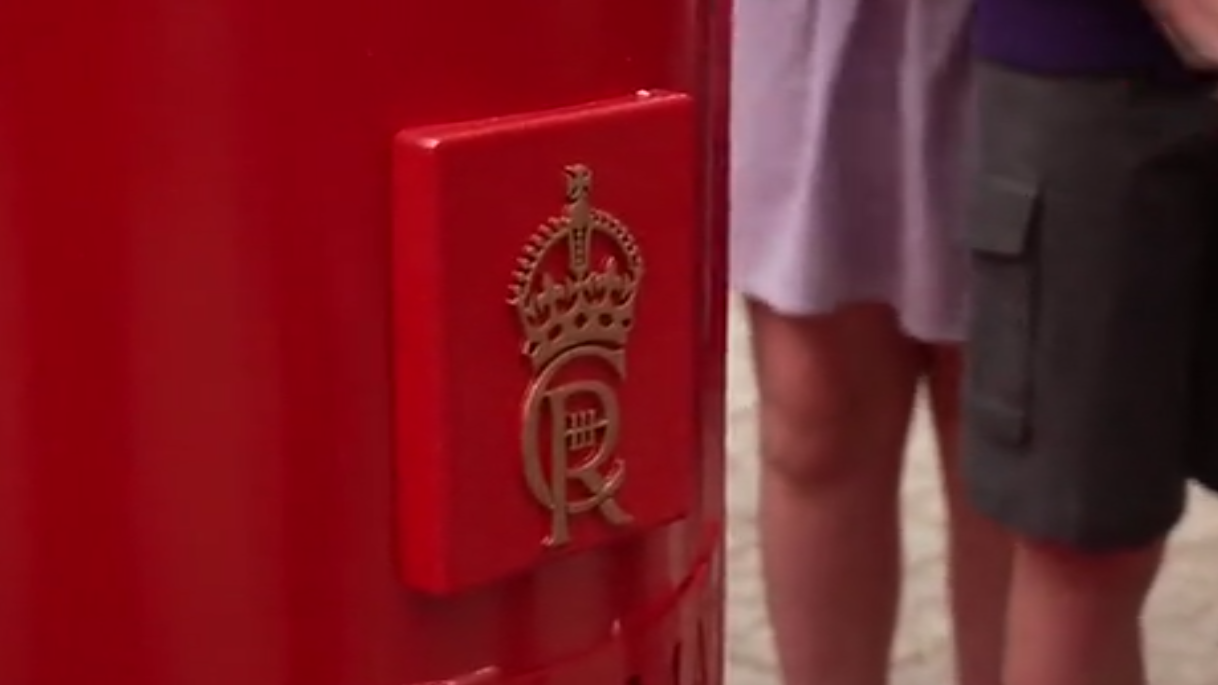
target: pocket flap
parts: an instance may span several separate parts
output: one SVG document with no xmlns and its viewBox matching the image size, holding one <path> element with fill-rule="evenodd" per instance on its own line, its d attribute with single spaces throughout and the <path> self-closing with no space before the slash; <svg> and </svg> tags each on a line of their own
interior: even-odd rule
<svg viewBox="0 0 1218 685">
<path fill-rule="evenodd" d="M 966 232 L 968 245 L 972 250 L 1010 257 L 1020 256 L 1024 253 L 1039 204 L 1040 191 L 1036 184 L 1006 177 L 983 176 L 975 182 L 968 209 Z"/>
</svg>

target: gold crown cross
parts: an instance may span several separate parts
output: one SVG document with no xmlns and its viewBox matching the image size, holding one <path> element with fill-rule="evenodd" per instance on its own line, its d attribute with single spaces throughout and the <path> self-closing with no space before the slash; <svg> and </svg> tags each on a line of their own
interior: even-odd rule
<svg viewBox="0 0 1218 685">
<path fill-rule="evenodd" d="M 591 259 L 592 223 L 591 191 L 592 179 L 591 169 L 583 165 L 573 165 L 564 169 L 567 177 L 566 208 L 565 212 L 569 222 L 568 229 L 569 270 L 577 280 L 587 275 Z"/>
</svg>

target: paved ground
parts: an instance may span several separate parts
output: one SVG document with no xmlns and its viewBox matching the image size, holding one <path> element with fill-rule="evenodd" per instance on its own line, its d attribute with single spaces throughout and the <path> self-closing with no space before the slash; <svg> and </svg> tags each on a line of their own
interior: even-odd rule
<svg viewBox="0 0 1218 685">
<path fill-rule="evenodd" d="M 1147 620 L 1153 681 L 1165 685 L 1215 685 L 1218 681 L 1218 583 L 1218 502 L 1197 496 L 1187 522 L 1176 537 L 1164 577 L 1158 588 Z M 740 316 L 733 316 L 732 327 L 729 455 L 731 528 L 729 534 L 729 685 L 777 685 L 777 678 L 761 596 L 754 527 L 756 467 L 753 452 L 756 431 L 753 416 L 755 393 L 746 353 L 745 333 Z M 904 495 L 907 546 L 905 605 L 893 667 L 893 685 L 949 685 L 950 654 L 943 593 L 942 515 L 932 458 L 933 442 L 922 420 L 911 439 L 909 468 Z"/>
</svg>

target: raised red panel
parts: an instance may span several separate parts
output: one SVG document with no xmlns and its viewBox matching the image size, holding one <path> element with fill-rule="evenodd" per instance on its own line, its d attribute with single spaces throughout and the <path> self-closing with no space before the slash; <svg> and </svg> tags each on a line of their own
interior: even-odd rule
<svg viewBox="0 0 1218 685">
<path fill-rule="evenodd" d="M 414 587 L 441 594 L 457 591 L 678 519 L 690 510 L 697 463 L 698 395 L 694 386 L 701 270 L 696 207 L 696 122 L 691 99 L 679 94 L 641 93 L 636 96 L 546 112 L 402 131 L 395 144 L 394 301 L 400 542 L 404 577 Z"/>
</svg>

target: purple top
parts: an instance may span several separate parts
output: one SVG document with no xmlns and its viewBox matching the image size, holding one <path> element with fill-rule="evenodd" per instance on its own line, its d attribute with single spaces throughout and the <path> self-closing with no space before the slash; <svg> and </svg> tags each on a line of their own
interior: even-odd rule
<svg viewBox="0 0 1218 685">
<path fill-rule="evenodd" d="M 1143 6 L 1142 0 L 977 0 L 975 35 L 976 50 L 980 57 L 1015 68 L 1046 72 L 1085 74 L 1180 70 L 1181 66 L 1173 50 Z"/>
</svg>

